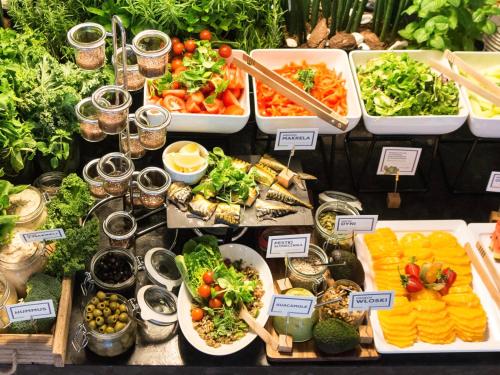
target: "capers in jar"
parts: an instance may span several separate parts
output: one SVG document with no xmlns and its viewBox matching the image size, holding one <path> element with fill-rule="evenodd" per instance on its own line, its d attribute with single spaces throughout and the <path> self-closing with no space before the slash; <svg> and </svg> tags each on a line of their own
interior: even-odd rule
<svg viewBox="0 0 500 375">
<path fill-rule="evenodd" d="M 129 318 L 127 313 L 123 312 L 125 313 L 121 313 L 119 317 L 119 321 L 124 323 L 128 322 L 128 318 Z"/>
<path fill-rule="evenodd" d="M 103 309 L 103 313 L 104 317 L 109 317 L 112 313 L 112 311 L 107 307 Z"/>
<path fill-rule="evenodd" d="M 104 301 L 106 298 L 106 293 L 105 293 L 102 291 L 98 291 L 96 295 L 96 296 L 100 301 Z"/>
<path fill-rule="evenodd" d="M 101 317 L 97 317 L 95 320 L 97 326 L 102 326 L 105 322 L 104 318 L 100 316 Z"/>
</svg>

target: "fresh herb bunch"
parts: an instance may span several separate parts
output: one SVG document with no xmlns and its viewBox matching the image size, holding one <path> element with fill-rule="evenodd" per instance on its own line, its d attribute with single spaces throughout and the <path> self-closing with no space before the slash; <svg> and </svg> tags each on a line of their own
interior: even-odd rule
<svg viewBox="0 0 500 375">
<path fill-rule="evenodd" d="M 81 271 L 85 269 L 87 263 L 98 250 L 99 234 L 99 222 L 96 217 L 86 222 L 85 226 L 66 229 L 65 232 L 66 238 L 59 240 L 54 252 L 49 256 L 45 271 L 51 275 L 60 278 L 74 275 L 77 271 Z"/>
<path fill-rule="evenodd" d="M 414 21 L 409 23 L 405 28 L 398 32 L 402 37 L 413 42 L 416 46 L 442 50 L 446 49 L 457 50 L 475 50 L 475 42 L 481 40 L 483 34 L 491 35 L 496 32 L 497 28 L 494 22 L 490 20 L 490 16 L 500 14 L 500 9 L 495 0 L 413 0 L 412 4 L 404 12 L 415 17 Z"/>
<path fill-rule="evenodd" d="M 223 150 L 216 146 L 209 155 L 208 165 L 209 173 L 193 190 L 194 193 L 202 193 L 207 199 L 214 198 L 227 203 L 237 203 L 242 201 L 246 201 L 250 193 L 250 189 L 255 187 L 256 183 L 253 175 L 236 168 L 232 164 L 232 158 L 225 155 Z"/>
<path fill-rule="evenodd" d="M 8 209 L 10 205 L 9 198 L 10 195 L 19 193 L 20 192 L 27 188 L 27 185 L 21 185 L 15 186 L 6 180 L 0 180 L 0 246 L 7 245 L 10 241 L 12 236 L 12 232 L 15 226 L 18 216 L 8 214 Z"/>
<path fill-rule="evenodd" d="M 364 65 L 358 68 L 358 77 L 364 102 L 368 113 L 377 116 L 410 116 L 433 115 L 456 115 L 459 111 L 459 93 L 458 89 L 453 81 L 448 81 L 432 72 L 429 66 L 412 58 L 407 54 L 386 53 L 369 61 Z"/>
</svg>

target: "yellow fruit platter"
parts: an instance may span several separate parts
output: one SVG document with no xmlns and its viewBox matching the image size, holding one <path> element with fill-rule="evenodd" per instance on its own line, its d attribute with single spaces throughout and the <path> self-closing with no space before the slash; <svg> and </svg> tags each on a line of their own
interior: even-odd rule
<svg viewBox="0 0 500 375">
<path fill-rule="evenodd" d="M 430 221 L 379 221 L 375 232 L 356 236 L 356 249 L 358 257 L 365 270 L 365 287 L 366 291 L 387 290 L 394 290 L 395 295 L 393 310 L 372 311 L 370 317 L 377 351 L 384 354 L 399 353 L 466 352 L 493 352 L 500 351 L 500 313 L 475 269 L 472 265 L 463 246 L 474 241 L 465 222 L 460 220 L 434 220 Z"/>
</svg>

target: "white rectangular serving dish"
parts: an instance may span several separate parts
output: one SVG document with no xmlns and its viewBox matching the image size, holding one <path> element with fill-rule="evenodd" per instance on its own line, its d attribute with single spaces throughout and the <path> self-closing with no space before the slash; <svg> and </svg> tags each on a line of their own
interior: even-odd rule
<svg viewBox="0 0 500 375">
<path fill-rule="evenodd" d="M 496 223 L 469 223 L 468 226 L 469 231 L 473 237 L 474 241 L 472 245 L 473 248 L 477 248 L 476 243 L 480 242 L 486 253 L 489 258 L 494 265 L 497 272 L 500 276 L 500 262 L 495 261 L 492 250 L 490 250 L 491 239 L 491 235 L 495 229 Z M 484 264 L 484 262 L 478 251 L 478 256 Z M 487 270 L 486 265 L 484 270 Z"/>
<path fill-rule="evenodd" d="M 359 82 L 357 75 L 357 67 L 366 63 L 367 61 L 389 52 L 399 54 L 407 53 L 411 57 L 417 60 L 426 63 L 432 59 L 449 68 L 450 66 L 448 62 L 444 57 L 442 52 L 429 50 L 395 50 L 393 51 L 354 51 L 350 53 L 349 58 L 352 72 L 362 110 L 363 118 L 366 129 L 373 134 L 381 135 L 386 134 L 396 135 L 400 134 L 409 135 L 436 135 L 449 133 L 455 131 L 463 125 L 468 115 L 468 109 L 462 91 L 459 90 L 459 115 L 454 115 L 404 116 L 373 116 L 368 114 L 363 100 Z"/>
<path fill-rule="evenodd" d="M 347 97 L 348 113 L 346 117 L 348 120 L 348 125 L 347 130 L 343 131 L 327 123 L 316 116 L 277 116 L 273 117 L 261 116 L 258 109 L 256 86 L 256 80 L 252 76 L 252 81 L 254 89 L 253 99 L 254 103 L 256 120 L 258 128 L 263 132 L 267 134 L 276 134 L 278 129 L 308 128 L 319 128 L 319 134 L 340 134 L 345 133 L 353 129 L 359 122 L 361 118 L 361 110 L 358 99 L 356 95 L 355 85 L 350 70 L 347 53 L 345 51 L 337 49 L 259 49 L 251 51 L 250 56 L 254 58 L 268 68 L 274 70 L 292 62 L 299 63 L 305 61 L 310 64 L 326 63 L 329 69 L 334 69 L 344 77 L 347 93 Z"/>
<path fill-rule="evenodd" d="M 473 289 L 479 298 L 488 318 L 488 340 L 481 342 L 464 342 L 459 339 L 452 343 L 443 345 L 416 342 L 412 347 L 400 348 L 386 342 L 378 319 L 378 315 L 376 311 L 371 312 L 370 319 L 373 329 L 375 346 L 379 353 L 384 354 L 425 353 L 468 352 L 495 352 L 500 351 L 500 313 L 490 296 L 485 286 L 474 267 L 472 265 Z M 454 235 L 462 246 L 468 242 L 472 244 L 474 239 L 470 233 L 465 222 L 461 220 L 414 220 L 409 221 L 378 221 L 377 228 L 387 227 L 392 229 L 399 238 L 403 235 L 410 232 L 420 232 L 424 234 L 429 234 L 434 231 L 441 230 L 448 232 Z M 362 264 L 365 271 L 365 290 L 370 291 L 377 290 L 374 278 L 371 255 L 364 242 L 363 235 L 357 235 L 355 240 L 357 255 Z"/>
<path fill-rule="evenodd" d="M 469 113 L 469 116 L 467 121 L 470 129 L 473 134 L 478 137 L 489 138 L 500 138 L 500 116 L 489 118 L 477 115 L 473 112 L 471 103 L 469 97 L 469 93 L 467 88 L 461 85 L 461 90 L 462 90 Z M 500 52 L 484 52 L 460 51 L 454 53 L 472 67 L 479 71 L 490 68 L 496 65 L 500 66 Z M 454 70 L 458 72 L 457 66 L 454 66 Z"/>
<path fill-rule="evenodd" d="M 242 95 L 239 100 L 241 105 L 244 110 L 244 115 L 206 114 L 172 113 L 172 118 L 170 126 L 167 129 L 168 132 L 183 132 L 206 133 L 216 133 L 229 134 L 238 132 L 246 125 L 250 116 L 250 102 L 248 73 L 243 72 L 245 85 Z M 148 82 L 147 80 L 144 89 L 144 104 L 154 104 L 148 100 Z M 241 57 L 244 52 L 241 50 L 232 50 L 234 56 Z M 231 62 L 231 58 L 229 58 L 227 62 Z"/>
</svg>

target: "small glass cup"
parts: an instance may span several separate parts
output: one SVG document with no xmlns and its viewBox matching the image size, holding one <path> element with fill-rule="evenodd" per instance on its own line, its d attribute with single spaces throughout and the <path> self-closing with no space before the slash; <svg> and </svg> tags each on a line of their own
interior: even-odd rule
<svg viewBox="0 0 500 375">
<path fill-rule="evenodd" d="M 129 91 L 137 91 L 143 88 L 145 83 L 145 78 L 139 71 L 139 67 L 137 61 L 137 57 L 134 52 L 131 45 L 126 45 L 127 63 L 127 67 L 126 71 L 127 81 L 127 85 L 126 89 Z M 122 52 L 122 48 L 118 48 L 116 55 L 112 56 L 112 63 L 117 66 L 117 85 L 123 85 L 123 75 Z"/>
<path fill-rule="evenodd" d="M 137 57 L 137 61 L 139 66 L 139 71 L 145 78 L 158 78 L 164 75 L 167 71 L 168 55 L 171 49 L 172 44 L 168 35 L 160 31 L 154 30 L 144 30 L 135 36 L 132 42 L 132 48 Z"/>
<path fill-rule="evenodd" d="M 42 174 L 35 179 L 33 185 L 40 190 L 42 194 L 46 194 L 50 197 L 56 196 L 60 189 L 62 182 L 66 175 L 62 172 L 58 171 L 51 171 Z"/>
<path fill-rule="evenodd" d="M 163 170 L 157 167 L 148 167 L 140 172 L 137 178 L 137 182 L 140 193 L 140 198 L 144 207 L 151 209 L 157 208 L 164 204 L 166 191 L 170 185 L 171 181 L 170 175 Z"/>
<path fill-rule="evenodd" d="M 146 105 L 139 108 L 135 113 L 135 122 L 138 129 L 139 140 L 143 147 L 148 150 L 156 150 L 161 148 L 166 144 L 167 128 L 170 124 L 172 116 L 168 110 L 156 105 Z"/>
<path fill-rule="evenodd" d="M 83 178 L 87 183 L 89 187 L 91 194 L 96 198 L 101 199 L 105 198 L 109 195 L 104 188 L 103 179 L 98 173 L 97 169 L 97 165 L 100 159 L 93 159 L 84 166 L 83 171 Z"/>
<path fill-rule="evenodd" d="M 96 23 L 89 22 L 76 25 L 68 31 L 67 36 L 69 42 L 75 49 L 75 59 L 76 63 L 81 69 L 88 70 L 94 70 L 103 66 L 105 62 L 105 44 L 106 32 L 103 26 Z"/>
<path fill-rule="evenodd" d="M 123 154 L 118 152 L 114 152 L 105 155 L 99 159 L 97 166 L 97 171 L 99 175 L 104 181 L 103 186 L 106 192 L 113 196 L 122 196 L 127 192 L 131 178 L 135 168 L 133 162 Z"/>
<path fill-rule="evenodd" d="M 81 137 L 90 142 L 97 142 L 101 141 L 106 138 L 106 134 L 100 129 L 98 122 L 98 109 L 94 106 L 92 102 L 92 98 L 88 97 L 81 100 L 75 107 L 75 111 L 78 119 Z"/>
<path fill-rule="evenodd" d="M 128 119 L 128 114 L 132 101 L 131 96 L 128 91 L 118 86 L 111 85 L 107 86 L 104 86 L 95 91 L 92 96 L 92 103 L 98 110 L 98 123 L 100 128 L 104 133 L 113 135 L 118 134 L 125 129 Z"/>
<path fill-rule="evenodd" d="M 109 240 L 111 246 L 125 249 L 129 248 L 132 244 L 137 227 L 137 224 L 135 218 L 127 212 L 123 211 L 116 211 L 107 216 L 103 224 L 103 230 Z"/>
<path fill-rule="evenodd" d="M 129 116 L 129 126 L 130 148 L 130 157 L 133 159 L 140 159 L 146 154 L 146 150 L 140 141 L 138 131 L 135 120 Z M 120 135 L 120 140 L 121 146 L 123 153 L 127 154 L 129 151 L 129 142 L 127 139 L 127 133 L 125 129 Z"/>
</svg>

